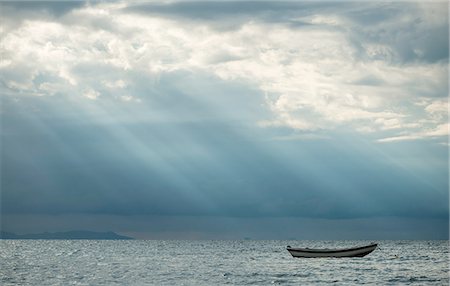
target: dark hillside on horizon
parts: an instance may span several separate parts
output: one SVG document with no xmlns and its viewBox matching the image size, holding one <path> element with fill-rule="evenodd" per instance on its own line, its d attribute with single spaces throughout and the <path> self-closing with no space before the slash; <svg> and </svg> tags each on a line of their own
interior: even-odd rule
<svg viewBox="0 0 450 286">
<path fill-rule="evenodd" d="M 0 239 L 53 239 L 70 240 L 87 239 L 110 240 L 131 240 L 135 238 L 125 236 L 112 232 L 100 232 L 84 231 L 76 230 L 78 231 L 56 232 L 48 232 L 32 234 L 24 234 L 20 235 L 15 233 L 0 231 Z"/>
</svg>

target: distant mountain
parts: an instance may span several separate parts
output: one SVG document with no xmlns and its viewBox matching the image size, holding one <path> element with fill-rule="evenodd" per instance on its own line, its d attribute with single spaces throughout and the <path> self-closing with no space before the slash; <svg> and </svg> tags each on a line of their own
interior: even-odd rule
<svg viewBox="0 0 450 286">
<path fill-rule="evenodd" d="M 1 231 L 0 234 L 0 239 L 50 239 L 73 240 L 80 239 L 117 240 L 129 240 L 135 238 L 120 235 L 113 232 L 103 232 L 81 231 L 55 232 L 53 233 L 48 232 L 32 234 L 27 234 L 19 235 L 14 233 Z"/>
</svg>

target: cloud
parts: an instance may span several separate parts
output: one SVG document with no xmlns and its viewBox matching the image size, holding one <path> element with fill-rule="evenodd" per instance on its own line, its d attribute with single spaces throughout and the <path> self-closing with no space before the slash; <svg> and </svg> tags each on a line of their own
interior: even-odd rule
<svg viewBox="0 0 450 286">
<path fill-rule="evenodd" d="M 108 94 L 120 93 L 121 85 L 116 92 L 111 86 L 118 83 L 137 84 L 126 74 L 141 73 L 156 81 L 163 74 L 181 71 L 193 74 L 205 72 L 225 81 L 247 83 L 267 96 L 260 101 L 272 112 L 272 120 L 260 119 L 260 126 L 273 127 L 286 126 L 296 130 L 315 130 L 340 128 L 344 125 L 355 130 L 370 130 L 377 133 L 386 130 L 415 133 L 436 127 L 446 119 L 435 120 L 432 127 L 416 123 L 426 119 L 429 110 L 422 110 L 413 103 L 421 98 L 445 97 L 447 92 L 447 66 L 448 52 L 444 43 L 434 41 L 430 36 L 442 39 L 448 38 L 447 15 L 441 11 L 439 4 L 419 5 L 414 3 L 388 4 L 341 4 L 281 2 L 239 2 L 187 2 L 132 4 L 104 3 L 89 5 L 62 5 L 39 4 L 42 9 L 58 16 L 57 20 L 50 18 L 29 18 L 2 38 L 2 52 L 5 56 L 2 64 L 4 88 L 18 92 L 39 95 L 56 93 L 55 88 L 67 82 L 66 93 L 85 94 L 86 90 L 101 90 L 108 87 Z M 214 22 L 230 22 L 236 13 L 242 16 L 233 29 L 221 32 L 215 30 Z M 26 4 L 8 6 L 15 11 L 32 11 Z M 306 24 L 295 28 L 290 25 L 294 18 Z M 113 95 L 119 99 L 137 95 L 129 94 Z M 436 45 L 442 49 L 435 51 Z"/>
<path fill-rule="evenodd" d="M 100 95 L 100 93 L 92 89 L 90 89 L 83 93 L 84 97 L 85 97 L 92 100 L 96 100 Z"/>
<path fill-rule="evenodd" d="M 3 114 L 2 145 L 5 151 L 2 157 L 2 213 L 32 213 L 49 214 L 80 213 L 128 215 L 142 214 L 153 215 L 236 216 L 240 217 L 281 216 L 328 218 L 372 217 L 380 215 L 438 217 L 447 217 L 447 178 L 439 164 L 444 158 L 441 150 L 437 153 L 429 146 L 419 146 L 427 152 L 426 165 L 423 156 L 412 153 L 402 154 L 402 148 L 391 150 L 389 144 L 373 154 L 368 142 L 356 137 L 338 139 L 337 134 L 325 133 L 331 140 L 318 140 L 308 133 L 305 138 L 288 136 L 290 132 L 271 134 L 269 129 L 254 129 L 241 121 L 219 121 L 215 113 L 226 112 L 223 108 L 191 102 L 190 94 L 181 95 L 177 93 L 166 93 L 162 101 L 120 102 L 121 108 L 104 100 L 102 95 L 96 100 L 81 99 L 70 106 L 55 105 L 55 98 L 35 97 L 25 103 L 3 100 Z M 406 167 L 400 168 L 391 161 L 400 160 L 405 157 L 409 158 Z M 161 120 L 161 115 L 148 114 L 149 110 L 166 113 L 166 120 Z M 210 90 L 204 90 L 203 96 L 210 94 Z M 433 172 L 432 176 L 423 176 L 427 172 Z M 201 115 L 208 120 L 198 120 Z M 30 107 L 37 109 L 30 113 Z"/>
<path fill-rule="evenodd" d="M 49 14 L 56 16 L 61 16 L 70 12 L 75 9 L 80 8 L 86 4 L 82 1 L 60 1 L 56 2 L 50 1 L 13 1 L 3 1 L 1 4 L 4 9 L 11 9 L 15 12 L 19 11 L 24 13 L 27 12 L 32 13 L 35 15 L 47 16 L 48 18 Z M 30 16 L 27 13 L 26 16 Z"/>
<path fill-rule="evenodd" d="M 238 29 L 243 24 L 251 20 L 273 23 L 283 23 L 291 25 L 293 27 L 299 27 L 309 24 L 298 17 L 317 12 L 320 8 L 330 9 L 333 7 L 337 8 L 340 6 L 329 3 L 305 3 L 289 1 L 176 1 L 174 2 L 159 2 L 131 4 L 124 8 L 125 12 L 135 13 L 147 16 L 153 16 L 193 22 L 205 22 L 216 29 L 223 30 L 229 30 Z M 349 5 L 345 4 L 340 7 Z"/>
<path fill-rule="evenodd" d="M 32 20 L 37 20 L 56 21 L 75 10 L 84 6 L 86 2 L 80 1 L 2 1 L 0 5 L 2 20 L 2 25 L 0 28 L 0 34 L 3 35 L 18 28 L 25 23 L 23 21 Z"/>
<path fill-rule="evenodd" d="M 48 2 L 36 11 L 24 4 L 9 6 L 1 36 L 0 89 L 2 93 L 2 130 L 4 193 L 2 211 L 12 213 L 99 213 L 171 215 L 362 217 L 381 215 L 448 217 L 448 174 L 448 166 L 442 163 L 444 152 L 433 143 L 442 144 L 448 131 L 447 97 L 448 53 L 444 53 L 448 18 L 437 5 L 374 3 L 266 2 L 182 2 L 135 4 L 123 2 L 95 2 L 55 11 Z M 398 144 L 376 144 L 401 140 L 412 154 L 404 154 Z"/>
<path fill-rule="evenodd" d="M 379 139 L 378 142 L 390 142 L 408 140 L 425 139 L 430 138 L 443 137 L 447 138 L 449 134 L 449 124 L 448 123 L 439 125 L 433 129 L 410 134 L 406 135 L 404 135 Z"/>
<path fill-rule="evenodd" d="M 6 34 L 2 41 L 3 52 L 6 56 L 3 62 L 3 70 L 22 70 L 20 77 L 7 73 L 3 81 L 7 88 L 35 94 L 53 93 L 51 87 L 61 86 L 54 81 L 67 82 L 74 87 L 69 92 L 84 94 L 83 90 L 100 90 L 105 87 L 112 91 L 110 82 L 98 88 L 98 77 L 103 82 L 109 81 L 135 83 L 124 75 L 128 72 L 139 72 L 156 81 L 161 74 L 181 71 L 209 73 L 225 81 L 244 82 L 268 95 L 264 103 L 272 112 L 272 123 L 262 118 L 260 126 L 287 126 L 295 130 L 309 130 L 332 129 L 345 125 L 350 126 L 355 130 L 371 130 L 375 132 L 397 129 L 400 133 L 415 128 L 429 129 L 443 123 L 446 118 L 433 122 L 434 126 L 413 125 L 422 120 L 428 111 L 408 108 L 409 102 L 425 97 L 444 97 L 447 90 L 447 64 L 448 54 L 432 54 L 431 47 L 439 46 L 446 51 L 445 44 L 422 45 L 431 39 L 415 40 L 423 35 L 439 35 L 441 39 L 446 39 L 446 13 L 442 14 L 438 4 L 424 6 L 413 4 L 390 5 L 384 4 L 332 5 L 335 10 L 323 3 L 262 2 L 255 6 L 253 2 L 176 2 L 172 3 L 150 3 L 134 5 L 114 4 L 100 4 L 64 10 L 58 23 L 30 19 L 15 30 Z M 243 20 L 233 29 L 218 33 L 211 24 L 217 20 L 227 22 L 237 11 Z M 285 22 L 294 15 L 307 25 L 293 28 Z M 187 21 L 185 17 L 206 22 L 202 23 Z M 403 30 L 402 39 L 398 42 L 397 32 Z M 403 43 L 411 43 L 408 48 L 419 52 L 413 54 Z M 119 94 L 117 98 L 124 98 L 131 95 Z M 53 82 L 45 81 L 45 77 L 52 78 Z M 75 17 L 84 21 L 74 22 Z M 437 13 L 439 18 L 431 17 Z"/>
</svg>

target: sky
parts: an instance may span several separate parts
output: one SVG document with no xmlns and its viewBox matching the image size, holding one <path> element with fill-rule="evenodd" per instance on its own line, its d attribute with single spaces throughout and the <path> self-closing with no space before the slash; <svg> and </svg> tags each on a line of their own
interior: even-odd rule
<svg viewBox="0 0 450 286">
<path fill-rule="evenodd" d="M 226 1 L 104 1 L 2 2 L 0 35 L 1 153 L 1 230 L 19 233 L 75 230 L 111 231 L 146 239 L 449 239 L 448 77 L 449 35 L 448 2 Z"/>
</svg>

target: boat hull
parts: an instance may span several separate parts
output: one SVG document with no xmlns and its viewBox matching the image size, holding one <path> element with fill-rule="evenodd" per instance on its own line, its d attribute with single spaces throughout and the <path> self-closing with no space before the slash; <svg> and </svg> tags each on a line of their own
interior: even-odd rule
<svg viewBox="0 0 450 286">
<path fill-rule="evenodd" d="M 367 255 L 375 250 L 378 244 L 372 244 L 365 246 L 352 248 L 342 249 L 320 249 L 298 248 L 294 248 L 288 247 L 287 249 L 293 257 L 304 258 L 310 258 L 333 257 L 339 258 L 344 257 L 363 257 Z"/>
</svg>

